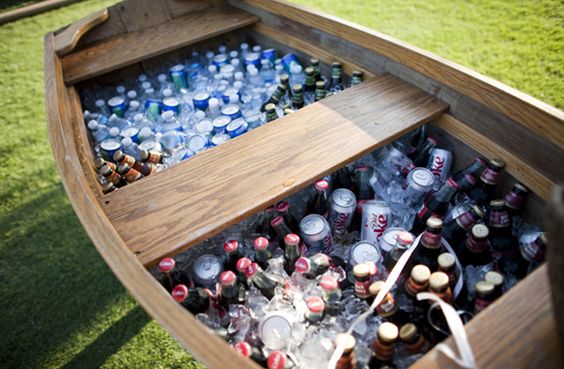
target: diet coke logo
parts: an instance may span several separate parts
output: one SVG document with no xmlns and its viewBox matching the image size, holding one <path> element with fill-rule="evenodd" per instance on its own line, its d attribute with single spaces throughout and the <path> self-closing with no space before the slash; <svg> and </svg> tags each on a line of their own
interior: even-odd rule
<svg viewBox="0 0 564 369">
<path fill-rule="evenodd" d="M 346 227 L 347 229 L 348 214 L 344 213 L 338 213 L 337 217 L 335 220 L 335 231 L 337 234 L 341 234 L 345 233 Z"/>
<path fill-rule="evenodd" d="M 370 224 L 373 232 L 377 234 L 377 241 L 381 237 L 383 233 L 386 229 L 388 225 L 388 219 L 385 215 L 379 214 L 381 215 L 372 214 Z"/>
<path fill-rule="evenodd" d="M 432 164 L 431 171 L 435 177 L 440 177 L 444 170 L 445 160 L 445 159 L 440 156 L 435 156 Z"/>
</svg>

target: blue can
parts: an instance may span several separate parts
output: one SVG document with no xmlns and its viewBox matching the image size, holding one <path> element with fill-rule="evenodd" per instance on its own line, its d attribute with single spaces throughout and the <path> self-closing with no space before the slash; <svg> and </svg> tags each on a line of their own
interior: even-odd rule
<svg viewBox="0 0 564 369">
<path fill-rule="evenodd" d="M 211 140 L 212 147 L 213 146 L 217 146 L 230 140 L 232 138 L 227 134 L 218 134 L 214 136 L 213 136 Z"/>
<path fill-rule="evenodd" d="M 205 150 L 209 143 L 209 142 L 206 136 L 199 134 L 195 134 L 197 135 L 192 136 L 188 139 L 187 146 L 187 147 L 191 152 L 196 153 Z"/>
<path fill-rule="evenodd" d="M 299 61 L 295 54 L 293 53 L 289 53 L 282 58 L 281 62 L 283 66 L 287 72 L 290 72 L 290 68 L 292 63 L 296 63 L 300 65 Z"/>
<path fill-rule="evenodd" d="M 208 93 L 204 92 L 197 92 L 193 97 L 193 104 L 195 109 L 198 109 L 204 111 L 208 108 L 210 96 Z"/>
<path fill-rule="evenodd" d="M 227 134 L 232 138 L 239 136 L 246 132 L 248 128 L 248 124 L 243 118 L 239 118 L 234 120 L 230 123 L 229 124 L 226 129 Z"/>
<path fill-rule="evenodd" d="M 222 54 L 217 54 L 219 55 L 215 55 L 212 60 L 213 64 L 219 69 L 228 62 L 228 58 L 226 55 Z"/>
<path fill-rule="evenodd" d="M 127 109 L 127 106 L 123 97 L 119 96 L 115 96 L 108 101 L 108 105 L 113 114 L 117 114 L 115 115 L 119 117 L 124 117 L 125 113 Z"/>
<path fill-rule="evenodd" d="M 188 85 L 187 74 L 185 66 L 181 64 L 179 64 L 170 68 L 169 72 L 171 79 L 175 86 L 177 91 L 178 91 L 183 88 L 188 88 Z"/>
<path fill-rule="evenodd" d="M 221 111 L 222 115 L 227 116 L 233 120 L 243 117 L 240 108 L 235 104 L 230 104 L 225 106 L 221 109 Z"/>
<path fill-rule="evenodd" d="M 120 133 L 123 138 L 127 137 L 131 138 L 132 142 L 139 143 L 139 131 L 138 127 L 130 126 L 125 128 Z"/>
<path fill-rule="evenodd" d="M 261 64 L 260 59 L 260 54 L 258 53 L 248 53 L 245 57 L 244 62 L 245 66 L 252 65 L 253 65 L 258 69 L 260 69 Z"/>
<path fill-rule="evenodd" d="M 177 98 L 175 97 L 166 97 L 168 98 L 163 99 L 162 111 L 164 112 L 169 111 L 173 111 L 177 116 L 180 112 L 180 104 Z"/>
<path fill-rule="evenodd" d="M 101 152 L 102 157 L 106 160 L 113 161 L 113 157 L 114 153 L 120 149 L 121 149 L 121 142 L 115 139 L 111 138 L 112 139 L 107 139 L 101 142 L 100 146 Z"/>
<path fill-rule="evenodd" d="M 205 136 L 210 136 L 214 129 L 214 126 L 212 121 L 208 119 L 202 119 L 202 120 L 196 123 L 194 129 L 195 127 L 196 132 Z"/>
<path fill-rule="evenodd" d="M 213 120 L 214 132 L 217 134 L 225 133 L 226 132 L 226 128 L 231 121 L 231 118 L 228 116 L 219 116 Z"/>
<path fill-rule="evenodd" d="M 261 56 L 262 59 L 268 59 L 273 65 L 276 59 L 276 53 L 275 49 L 271 48 L 270 48 L 262 51 Z"/>
<path fill-rule="evenodd" d="M 150 114 L 154 116 L 160 116 L 160 115 L 162 111 L 162 102 L 161 100 L 148 98 L 145 103 L 145 110 Z"/>
</svg>

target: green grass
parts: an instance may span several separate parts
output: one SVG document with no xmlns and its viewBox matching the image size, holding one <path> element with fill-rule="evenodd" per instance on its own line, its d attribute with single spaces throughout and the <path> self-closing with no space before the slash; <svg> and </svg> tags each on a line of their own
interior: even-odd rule
<svg viewBox="0 0 564 369">
<path fill-rule="evenodd" d="M 144 313 L 126 293 L 94 249 L 71 208 L 60 182 L 51 153 L 46 130 L 43 102 L 43 35 L 112 2 L 91 0 L 0 27 L 0 160 L 0 312 L 0 368 L 193 368 L 199 366 L 175 341 Z M 552 104 L 562 107 L 563 31 L 564 6 L 557 1 L 516 2 L 488 1 L 379 1 L 374 5 L 363 5 L 363 0 L 331 1 L 310 0 L 309 4 L 392 35 L 501 80 Z"/>
</svg>

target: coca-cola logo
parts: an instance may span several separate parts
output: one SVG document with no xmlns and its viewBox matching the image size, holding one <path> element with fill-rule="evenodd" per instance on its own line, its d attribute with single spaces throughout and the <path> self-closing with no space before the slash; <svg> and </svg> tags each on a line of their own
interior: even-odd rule
<svg viewBox="0 0 564 369">
<path fill-rule="evenodd" d="M 186 286 L 184 285 L 178 285 L 173 289 L 172 293 L 172 297 L 177 301 L 180 302 L 184 300 L 188 295 L 188 290 Z"/>
<path fill-rule="evenodd" d="M 323 311 L 324 307 L 324 303 L 322 299 L 319 297 L 312 297 L 308 300 L 307 305 L 309 310 L 313 312 L 319 312 Z"/>
<path fill-rule="evenodd" d="M 162 272 L 169 272 L 174 269 L 175 265 L 175 263 L 174 259 L 170 258 L 166 258 L 162 260 L 161 260 L 159 264 L 159 270 Z"/>
<path fill-rule="evenodd" d="M 234 345 L 235 350 L 245 357 L 249 357 L 250 355 L 251 349 L 250 345 L 246 342 L 242 341 L 244 342 L 238 342 L 238 343 Z"/>
<path fill-rule="evenodd" d="M 267 360 L 267 365 L 269 369 L 283 369 L 286 365 L 286 356 L 282 352 L 276 351 L 271 354 L 270 355 Z"/>
<path fill-rule="evenodd" d="M 377 234 L 377 241 L 381 237 L 383 233 L 386 229 L 388 224 L 388 219 L 385 215 L 379 214 L 381 215 L 372 214 L 370 223 L 372 231 Z"/>
<path fill-rule="evenodd" d="M 436 155 L 438 156 L 435 156 L 432 164 L 431 171 L 435 177 L 440 177 L 443 172 L 444 168 L 445 161 L 443 157 Z"/>
<path fill-rule="evenodd" d="M 302 257 L 301 257 L 297 259 L 295 263 L 295 270 L 300 273 L 304 273 L 308 272 L 310 268 L 310 264 L 308 260 Z"/>
</svg>

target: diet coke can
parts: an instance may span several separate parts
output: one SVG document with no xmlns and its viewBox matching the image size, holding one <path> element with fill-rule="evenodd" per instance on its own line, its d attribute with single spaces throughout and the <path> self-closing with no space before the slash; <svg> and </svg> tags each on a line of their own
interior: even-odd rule
<svg viewBox="0 0 564 369">
<path fill-rule="evenodd" d="M 329 211 L 329 224 L 335 235 L 342 235 L 345 233 L 351 222 L 357 205 L 356 198 L 353 192 L 344 188 L 339 188 L 334 191 L 331 197 L 331 203 Z"/>
<path fill-rule="evenodd" d="M 322 252 L 329 255 L 333 249 L 333 241 L 329 224 L 323 216 L 316 214 L 310 214 L 302 219 L 300 226 L 302 240 L 309 246 L 308 251 L 313 254 L 318 252 Z"/>
<path fill-rule="evenodd" d="M 443 182 L 449 177 L 450 173 L 452 167 L 453 159 L 452 153 L 448 150 L 436 148 L 430 151 L 429 160 L 427 166 L 439 182 Z"/>
<path fill-rule="evenodd" d="M 419 167 L 412 170 L 409 174 L 406 181 L 406 189 L 405 187 L 406 194 L 412 203 L 419 203 L 429 191 L 431 191 L 435 182 L 435 178 L 433 173 L 428 169 Z"/>
<path fill-rule="evenodd" d="M 365 203 L 363 208 L 362 215 L 361 238 L 362 241 L 369 241 L 378 244 L 379 246 L 380 238 L 391 222 L 391 216 L 392 214 L 390 205 L 384 201 L 371 200 Z"/>
</svg>

